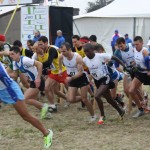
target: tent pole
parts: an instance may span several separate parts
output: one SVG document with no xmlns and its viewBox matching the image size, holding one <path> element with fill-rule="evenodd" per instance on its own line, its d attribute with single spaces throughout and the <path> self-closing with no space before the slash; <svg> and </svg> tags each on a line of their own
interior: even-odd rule
<svg viewBox="0 0 150 150">
<path fill-rule="evenodd" d="M 133 21 L 133 39 L 135 37 L 136 33 L 136 18 L 134 16 Z"/>
<path fill-rule="evenodd" d="M 73 22 L 76 28 L 79 35 L 80 37 L 81 35 L 76 24 L 74 20 L 73 21 Z"/>
</svg>

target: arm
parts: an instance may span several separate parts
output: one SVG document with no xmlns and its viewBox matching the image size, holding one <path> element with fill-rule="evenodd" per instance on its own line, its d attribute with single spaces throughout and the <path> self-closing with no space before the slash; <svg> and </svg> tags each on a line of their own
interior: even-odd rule
<svg viewBox="0 0 150 150">
<path fill-rule="evenodd" d="M 59 55 L 59 74 L 63 73 L 62 72 L 63 59 L 63 55 L 61 55 L 63 54 Z"/>
<path fill-rule="evenodd" d="M 70 78 L 72 78 L 72 80 L 73 80 L 78 78 L 82 76 L 83 72 L 83 61 L 81 56 L 77 56 L 76 60 L 77 64 L 78 73 Z"/>
<path fill-rule="evenodd" d="M 17 80 L 19 73 L 19 71 L 18 70 L 14 70 L 14 71 L 9 73 L 9 75 L 12 79 L 13 77 L 13 80 Z"/>
<path fill-rule="evenodd" d="M 125 64 L 117 57 L 116 56 L 112 56 L 112 58 L 110 59 L 112 59 L 119 63 L 120 64 L 125 68 Z"/>
<path fill-rule="evenodd" d="M 9 51 L 1 51 L 0 54 L 0 56 L 4 56 L 4 55 L 8 56 L 9 55 Z"/>
<path fill-rule="evenodd" d="M 58 57 L 58 54 L 56 49 L 52 47 L 49 49 L 49 56 L 47 61 L 43 63 L 43 69 L 47 68 L 48 67 L 52 64 L 53 59 Z"/>
<path fill-rule="evenodd" d="M 35 66 L 36 66 L 38 71 L 38 75 L 34 82 L 35 82 L 37 89 L 40 85 L 42 73 L 42 63 L 38 61 L 35 60 L 34 65 Z"/>
</svg>

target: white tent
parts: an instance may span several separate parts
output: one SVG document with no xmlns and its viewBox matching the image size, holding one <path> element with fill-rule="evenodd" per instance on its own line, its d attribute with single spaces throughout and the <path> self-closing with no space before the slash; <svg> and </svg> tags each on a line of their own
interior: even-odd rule
<svg viewBox="0 0 150 150">
<path fill-rule="evenodd" d="M 79 34 L 82 36 L 89 36 L 93 34 L 97 35 L 98 41 L 101 44 L 107 49 L 105 50 L 111 52 L 110 42 L 115 29 L 118 29 L 120 34 L 124 37 L 124 34 L 128 33 L 130 38 L 132 38 L 137 35 L 139 35 L 143 37 L 145 43 L 147 43 L 148 39 L 150 35 L 150 10 L 149 8 L 150 4 L 150 0 L 115 0 L 115 1 L 108 5 L 100 9 L 90 13 L 88 13 L 84 15 L 75 16 L 74 19 L 74 34 Z"/>
</svg>

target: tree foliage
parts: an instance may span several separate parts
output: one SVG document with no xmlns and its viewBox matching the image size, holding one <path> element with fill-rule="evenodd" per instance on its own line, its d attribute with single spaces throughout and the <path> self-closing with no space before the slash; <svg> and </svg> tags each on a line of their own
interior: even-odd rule
<svg viewBox="0 0 150 150">
<path fill-rule="evenodd" d="M 86 8 L 86 12 L 88 13 L 94 11 L 103 7 L 107 5 L 113 1 L 115 0 L 108 0 L 110 1 L 106 0 L 97 0 L 94 2 L 88 2 L 88 8 Z"/>
</svg>

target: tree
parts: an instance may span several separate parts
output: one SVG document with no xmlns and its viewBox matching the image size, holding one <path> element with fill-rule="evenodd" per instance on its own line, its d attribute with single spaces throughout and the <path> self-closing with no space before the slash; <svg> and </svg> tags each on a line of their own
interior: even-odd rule
<svg viewBox="0 0 150 150">
<path fill-rule="evenodd" d="M 88 13 L 94 11 L 103 7 L 109 4 L 113 1 L 115 0 L 97 0 L 94 2 L 88 2 L 88 8 L 86 8 L 86 12 Z"/>
</svg>

